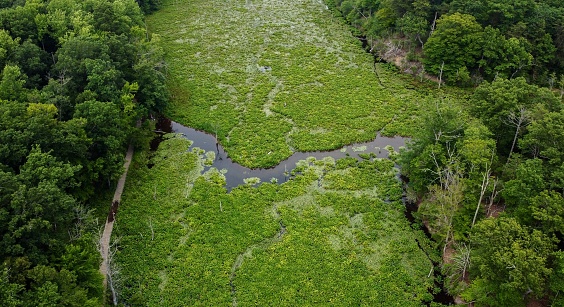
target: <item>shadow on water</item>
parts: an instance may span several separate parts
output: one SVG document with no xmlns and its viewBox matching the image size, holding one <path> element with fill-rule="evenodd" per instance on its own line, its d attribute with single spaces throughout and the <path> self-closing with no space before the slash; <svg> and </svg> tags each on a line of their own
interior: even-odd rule
<svg viewBox="0 0 564 307">
<path fill-rule="evenodd" d="M 369 142 L 352 144 L 336 150 L 328 151 L 302 152 L 296 152 L 291 156 L 277 165 L 271 168 L 261 169 L 251 169 L 234 162 L 228 156 L 223 148 L 216 140 L 214 136 L 201 131 L 186 127 L 175 122 L 171 122 L 171 131 L 177 133 L 181 133 L 188 139 L 194 142 L 191 147 L 198 147 L 206 151 L 211 151 L 215 152 L 216 156 L 212 166 L 220 170 L 228 170 L 225 174 L 226 180 L 226 186 L 228 190 L 244 183 L 244 179 L 252 177 L 260 178 L 261 182 L 274 181 L 281 183 L 288 180 L 290 171 L 294 169 L 298 161 L 311 157 L 318 159 L 326 157 L 332 157 L 336 159 L 350 157 L 361 159 L 359 154 L 366 154 L 373 153 L 380 158 L 388 158 L 388 151 L 383 147 L 391 146 L 397 151 L 401 146 L 405 146 L 405 142 L 407 138 L 399 137 L 384 137 L 377 135 L 373 141 Z M 162 129 L 163 132 L 168 129 Z"/>
</svg>

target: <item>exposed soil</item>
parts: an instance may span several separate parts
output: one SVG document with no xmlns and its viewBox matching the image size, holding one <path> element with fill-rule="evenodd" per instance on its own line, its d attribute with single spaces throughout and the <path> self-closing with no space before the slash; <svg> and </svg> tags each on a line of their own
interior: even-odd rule
<svg viewBox="0 0 564 307">
<path fill-rule="evenodd" d="M 449 246 L 448 244 L 444 250 L 444 252 L 442 258 L 444 264 L 448 264 L 452 263 L 453 255 L 454 257 L 455 252 L 454 248 L 453 248 L 450 243 Z"/>
<path fill-rule="evenodd" d="M 501 204 L 493 204 L 488 208 L 487 217 L 492 217 L 496 218 L 505 210 L 505 206 Z"/>
</svg>

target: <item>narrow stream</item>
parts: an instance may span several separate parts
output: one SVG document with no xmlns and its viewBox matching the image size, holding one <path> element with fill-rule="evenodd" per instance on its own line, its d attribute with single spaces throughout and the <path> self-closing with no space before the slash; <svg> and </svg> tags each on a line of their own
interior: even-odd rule
<svg viewBox="0 0 564 307">
<path fill-rule="evenodd" d="M 311 157 L 318 159 L 326 157 L 332 157 L 336 159 L 350 157 L 361 159 L 359 154 L 375 153 L 378 158 L 387 158 L 389 153 L 385 148 L 388 145 L 393 147 L 395 151 L 399 151 L 399 147 L 404 146 L 407 138 L 399 137 L 383 137 L 378 134 L 373 141 L 349 145 L 342 148 L 330 151 L 296 152 L 291 156 L 277 165 L 271 168 L 261 169 L 253 169 L 245 167 L 231 160 L 228 156 L 224 149 L 216 140 L 214 136 L 201 131 L 186 127 L 178 123 L 165 119 L 161 119 L 156 127 L 158 131 L 180 133 L 193 142 L 191 148 L 198 147 L 206 151 L 211 151 L 215 152 L 215 159 L 212 166 L 220 170 L 226 170 L 225 176 L 227 189 L 230 190 L 244 183 L 244 179 L 252 177 L 260 178 L 261 182 L 269 182 L 274 179 L 280 183 L 286 182 L 289 178 L 290 173 L 295 167 L 298 161 Z"/>
</svg>

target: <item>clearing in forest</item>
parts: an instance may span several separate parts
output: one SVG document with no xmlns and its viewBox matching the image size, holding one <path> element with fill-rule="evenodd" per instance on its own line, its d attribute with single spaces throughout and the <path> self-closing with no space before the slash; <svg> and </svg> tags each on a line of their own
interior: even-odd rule
<svg viewBox="0 0 564 307">
<path fill-rule="evenodd" d="M 267 167 L 275 165 L 291 155 L 292 151 L 306 151 L 335 149 L 350 143 L 372 140 L 380 129 L 384 135 L 409 135 L 421 99 L 416 91 L 405 89 L 406 84 L 395 74 L 374 63 L 372 56 L 362 50 L 360 43 L 340 20 L 336 18 L 321 0 L 252 0 L 194 1 L 176 0 L 165 2 L 163 8 L 147 19 L 150 31 L 160 36 L 160 41 L 165 50 L 169 74 L 169 86 L 173 95 L 173 101 L 168 113 L 172 119 L 186 125 L 216 134 L 233 160 L 248 167 Z"/>
</svg>

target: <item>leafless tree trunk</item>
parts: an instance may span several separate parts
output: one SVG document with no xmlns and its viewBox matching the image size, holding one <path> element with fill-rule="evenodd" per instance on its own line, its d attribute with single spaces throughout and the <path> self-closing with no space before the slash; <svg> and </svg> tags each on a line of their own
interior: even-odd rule
<svg viewBox="0 0 564 307">
<path fill-rule="evenodd" d="M 110 289 L 114 306 L 118 306 L 118 296 L 117 285 L 119 282 L 119 271 L 116 266 L 113 262 L 114 257 L 117 251 L 116 247 L 119 241 L 117 238 L 112 244 L 109 250 L 108 263 L 108 270 L 107 275 L 108 281 L 108 285 Z"/>
<path fill-rule="evenodd" d="M 432 35 L 435 29 L 437 19 L 438 15 L 438 12 L 435 12 L 434 20 L 433 21 L 431 26 L 431 30 L 429 34 L 429 38 Z"/>
<path fill-rule="evenodd" d="M 453 219 L 454 215 L 462 201 L 463 193 L 462 195 L 463 185 L 461 181 L 460 182 L 461 174 L 456 165 L 457 158 L 454 151 L 447 147 L 447 151 L 449 163 L 442 169 L 437 160 L 434 152 L 430 153 L 437 171 L 433 171 L 438 177 L 440 185 L 431 187 L 431 192 L 433 200 L 440 208 L 440 212 L 437 218 L 439 227 L 446 231 L 443 253 L 444 253 L 451 242 Z"/>
<path fill-rule="evenodd" d="M 564 75 L 561 75 L 560 77 L 559 84 L 560 94 L 560 98 L 561 100 L 564 96 Z"/>
<path fill-rule="evenodd" d="M 456 247 L 456 252 L 457 251 L 455 255 L 452 259 L 452 267 L 448 276 L 451 281 L 462 281 L 466 278 L 467 272 L 470 266 L 470 261 L 471 247 L 463 243 Z"/>
<path fill-rule="evenodd" d="M 530 116 L 525 107 L 520 107 L 518 113 L 512 112 L 509 115 L 507 119 L 507 124 L 516 127 L 514 137 L 508 158 L 508 162 L 510 158 L 517 140 L 520 129 L 524 126 L 528 125 L 530 121 Z"/>
<path fill-rule="evenodd" d="M 442 82 L 442 77 L 444 66 L 444 60 L 441 65 L 439 77 L 439 85 L 438 87 L 440 90 Z"/>
<path fill-rule="evenodd" d="M 492 192 L 488 206 L 487 212 L 488 216 L 491 214 L 491 208 L 495 199 L 497 196 L 501 191 L 496 189 L 499 182 L 498 178 L 497 180 L 496 178 L 493 183 L 493 188 Z"/>
<path fill-rule="evenodd" d="M 509 79 L 513 79 L 514 75 L 518 73 L 519 71 L 525 67 L 529 66 L 533 66 L 535 64 L 525 64 L 521 62 L 519 65 L 518 69 L 514 71 Z"/>
<path fill-rule="evenodd" d="M 483 174 L 483 178 L 481 188 L 480 194 L 476 210 L 473 219 L 471 226 L 472 229 L 474 225 L 479 211 L 479 210 L 481 206 L 482 200 L 485 193 L 489 184 L 490 177 L 491 173 L 491 168 L 487 166 L 486 165 L 486 170 Z"/>
<path fill-rule="evenodd" d="M 422 49 L 424 45 L 424 43 L 421 38 L 421 36 L 422 35 L 418 34 L 416 36 L 417 40 L 420 42 Z"/>
</svg>

